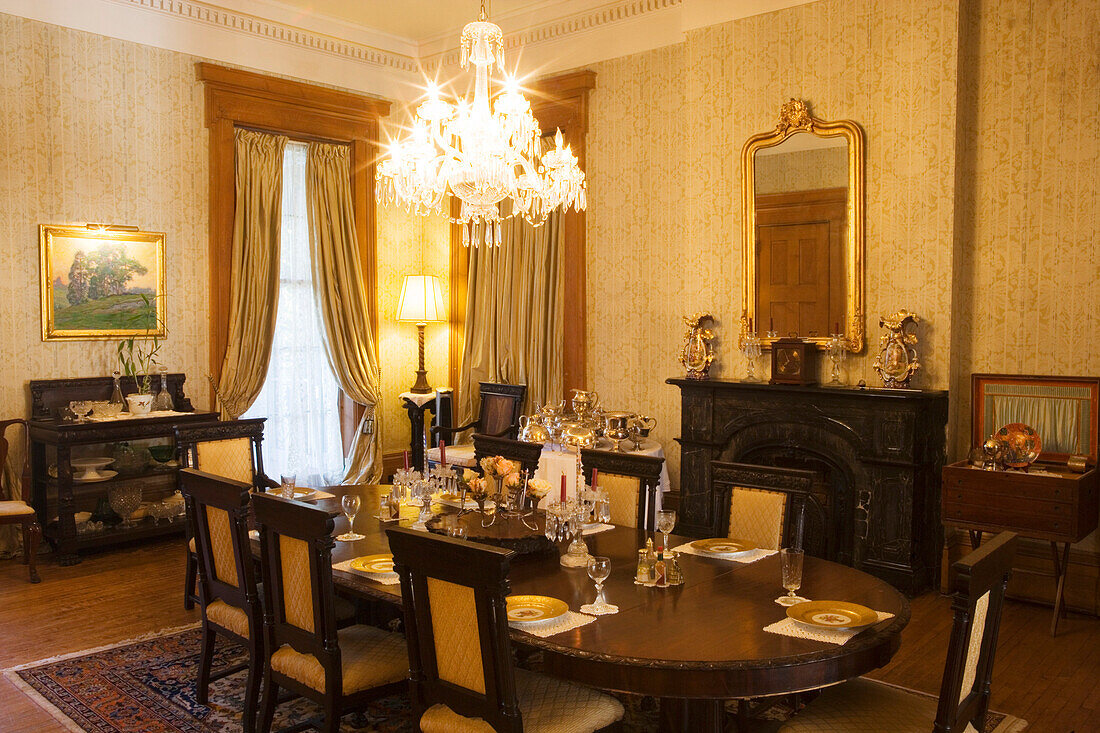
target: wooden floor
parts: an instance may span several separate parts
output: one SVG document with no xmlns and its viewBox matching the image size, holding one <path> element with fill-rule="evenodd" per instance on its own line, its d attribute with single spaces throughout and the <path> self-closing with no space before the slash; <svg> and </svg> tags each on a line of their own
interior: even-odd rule
<svg viewBox="0 0 1100 733">
<path fill-rule="evenodd" d="M 0 561 L 0 669 L 107 644 L 196 621 L 198 612 L 184 612 L 181 601 L 183 554 L 182 541 L 161 543 L 88 557 L 81 565 L 62 569 L 48 560 L 40 564 L 42 584 L 27 584 L 25 567 L 16 561 Z M 1049 608 L 1009 601 L 1004 615 L 993 683 L 993 709 L 1026 718 L 1032 732 L 1081 733 L 1100 731 L 1100 620 L 1072 614 L 1062 622 L 1058 638 L 1048 636 Z M 937 694 L 950 626 L 949 600 L 934 593 L 913 600 L 913 620 L 904 632 L 901 649 L 891 664 L 873 676 L 892 683 Z M 65 731 L 60 725 L 6 680 L 0 680 L 0 731 Z"/>
</svg>

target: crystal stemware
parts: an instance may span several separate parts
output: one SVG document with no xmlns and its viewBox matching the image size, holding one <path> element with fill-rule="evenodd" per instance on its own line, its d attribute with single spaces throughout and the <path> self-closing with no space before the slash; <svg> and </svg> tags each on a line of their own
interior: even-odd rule
<svg viewBox="0 0 1100 733">
<path fill-rule="evenodd" d="M 677 518 L 675 510 L 663 509 L 657 512 L 656 523 L 657 529 L 663 534 L 663 542 L 662 546 L 669 550 L 669 544 L 668 537 L 675 527 Z"/>
<path fill-rule="evenodd" d="M 804 550 L 793 548 L 784 548 L 780 550 L 782 578 L 782 585 L 788 592 L 786 596 L 777 600 L 780 604 L 789 606 L 806 600 L 795 594 L 801 588 L 804 554 Z"/>
<path fill-rule="evenodd" d="M 566 537 L 573 537 L 567 551 L 560 559 L 560 564 L 565 567 L 587 567 L 588 561 L 590 557 L 587 546 L 583 538 L 584 512 L 583 504 L 575 500 L 571 500 L 566 502 L 562 510 L 562 515 L 565 520 L 566 528 Z"/>
<path fill-rule="evenodd" d="M 595 521 L 605 524 L 611 522 L 611 514 L 610 497 L 606 489 L 597 489 L 595 508 Z"/>
<path fill-rule="evenodd" d="M 288 474 L 280 476 L 280 493 L 282 498 L 290 500 L 294 499 L 296 484 L 296 474 Z"/>
<path fill-rule="evenodd" d="M 359 534 L 354 531 L 354 520 L 360 509 L 361 503 L 361 499 L 360 495 L 348 493 L 341 498 L 341 507 L 349 523 L 349 528 L 348 532 L 337 536 L 336 540 L 345 541 L 352 541 L 364 539 L 364 535 Z"/>
<path fill-rule="evenodd" d="M 588 561 L 587 570 L 589 577 L 594 581 L 596 588 L 596 596 L 593 605 L 598 609 L 603 609 L 608 606 L 603 587 L 604 581 L 609 577 L 611 569 L 611 563 L 609 557 L 597 556 L 591 556 Z"/>
</svg>

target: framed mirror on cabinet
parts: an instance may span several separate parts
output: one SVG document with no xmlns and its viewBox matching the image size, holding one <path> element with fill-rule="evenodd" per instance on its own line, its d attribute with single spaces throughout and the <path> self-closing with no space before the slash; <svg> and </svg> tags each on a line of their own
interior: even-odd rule
<svg viewBox="0 0 1100 733">
<path fill-rule="evenodd" d="M 782 106 L 776 129 L 750 137 L 742 149 L 742 247 L 743 273 L 741 337 L 751 329 L 759 334 L 763 348 L 768 348 L 780 337 L 795 336 L 812 341 L 820 349 L 826 349 L 831 333 L 842 332 L 850 352 L 861 352 L 865 341 L 864 289 L 864 137 L 860 126 L 849 120 L 827 122 L 812 116 L 806 103 L 792 98 Z"/>
</svg>

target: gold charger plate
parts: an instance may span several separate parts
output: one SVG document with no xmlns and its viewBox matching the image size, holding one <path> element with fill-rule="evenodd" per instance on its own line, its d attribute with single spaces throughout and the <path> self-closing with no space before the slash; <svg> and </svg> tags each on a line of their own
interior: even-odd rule
<svg viewBox="0 0 1100 733">
<path fill-rule="evenodd" d="M 294 493 L 294 500 L 301 501 L 307 500 L 313 497 L 316 493 L 315 489 L 305 488 L 295 488 Z M 266 493 L 272 495 L 281 497 L 282 493 L 280 488 L 269 488 Z"/>
<path fill-rule="evenodd" d="M 359 557 L 352 560 L 350 564 L 350 568 L 363 572 L 377 574 L 390 574 L 395 572 L 394 567 L 393 558 L 392 554 L 382 553 Z"/>
<path fill-rule="evenodd" d="M 786 609 L 787 616 L 800 623 L 819 628 L 850 629 L 860 628 L 878 622 L 878 615 L 874 610 L 858 604 L 840 601 L 811 601 L 793 605 Z"/>
<path fill-rule="evenodd" d="M 757 545 L 748 541 L 729 538 L 712 538 L 696 540 L 689 545 L 695 550 L 710 555 L 729 556 L 751 551 L 757 549 Z"/>
<path fill-rule="evenodd" d="M 543 622 L 558 618 L 568 612 L 568 606 L 565 602 L 555 598 L 536 595 L 513 595 L 506 598 L 508 622 L 527 623 Z"/>
</svg>

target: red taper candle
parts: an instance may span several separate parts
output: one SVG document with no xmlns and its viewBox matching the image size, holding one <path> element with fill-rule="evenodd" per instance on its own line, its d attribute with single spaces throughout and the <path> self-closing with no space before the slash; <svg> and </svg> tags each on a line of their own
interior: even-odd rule
<svg viewBox="0 0 1100 733">
<path fill-rule="evenodd" d="M 410 466 L 409 463 L 409 451 L 407 450 L 403 452 L 404 469 L 408 471 Z"/>
<path fill-rule="evenodd" d="M 591 489 L 596 489 L 598 480 L 598 468 L 593 468 L 592 474 L 591 485 Z"/>
<path fill-rule="evenodd" d="M 560 499 L 562 503 L 566 503 L 566 477 L 563 472 L 561 475 L 561 480 Z"/>
<path fill-rule="evenodd" d="M 446 458 L 446 444 L 444 440 L 440 440 L 440 455 L 441 463 L 445 468 L 447 463 Z"/>
</svg>

